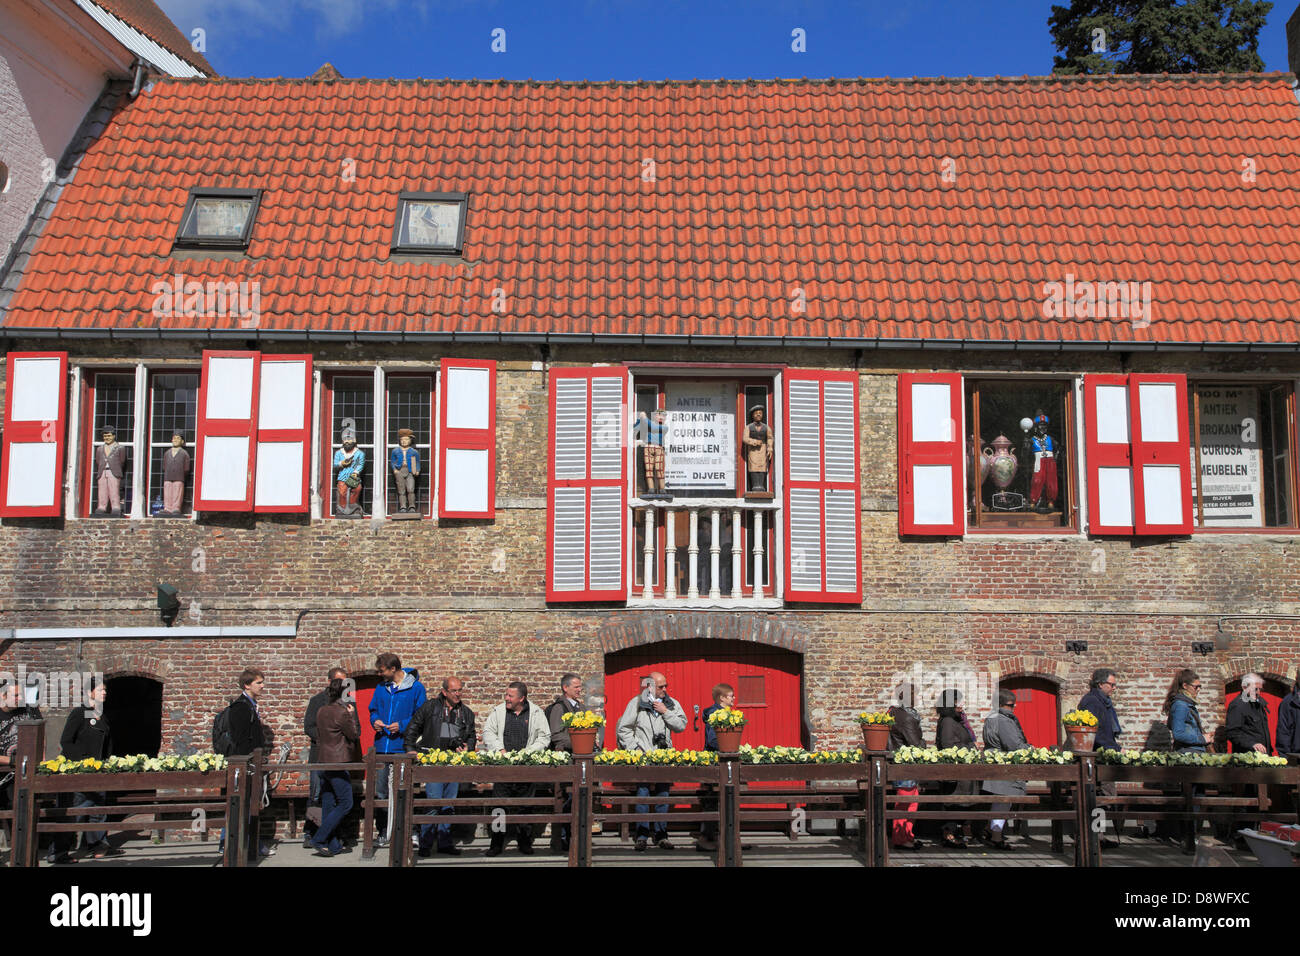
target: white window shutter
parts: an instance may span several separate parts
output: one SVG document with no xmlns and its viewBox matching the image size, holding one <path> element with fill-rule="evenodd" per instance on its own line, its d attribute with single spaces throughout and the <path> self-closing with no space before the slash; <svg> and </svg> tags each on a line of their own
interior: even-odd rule
<svg viewBox="0 0 1300 956">
<path fill-rule="evenodd" d="M 0 463 L 0 515 L 7 517 L 58 516 L 61 510 L 62 471 L 65 443 L 67 399 L 67 352 L 10 352 L 7 357 L 7 372 L 3 454 Z"/>
</svg>

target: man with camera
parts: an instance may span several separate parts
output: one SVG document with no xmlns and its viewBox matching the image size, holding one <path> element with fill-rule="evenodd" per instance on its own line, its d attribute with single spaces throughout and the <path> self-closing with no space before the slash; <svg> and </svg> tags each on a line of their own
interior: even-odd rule
<svg viewBox="0 0 1300 956">
<path fill-rule="evenodd" d="M 686 730 L 687 718 L 682 706 L 667 695 L 668 682 L 662 673 L 655 672 L 641 679 L 641 694 L 630 701 L 617 725 L 617 738 L 620 749 L 647 751 L 658 749 L 672 749 L 672 733 Z M 646 821 L 637 822 L 636 850 L 645 851 L 652 834 L 655 845 L 664 850 L 672 850 L 673 846 L 668 839 L 667 820 L 659 820 L 652 825 Z M 636 796 L 666 796 L 669 791 L 669 783 L 655 784 L 652 792 L 650 785 L 640 785 Z M 666 814 L 669 808 L 667 802 L 655 805 L 655 812 Z M 645 804 L 638 804 L 635 808 L 636 814 L 647 813 L 650 808 Z"/>
</svg>

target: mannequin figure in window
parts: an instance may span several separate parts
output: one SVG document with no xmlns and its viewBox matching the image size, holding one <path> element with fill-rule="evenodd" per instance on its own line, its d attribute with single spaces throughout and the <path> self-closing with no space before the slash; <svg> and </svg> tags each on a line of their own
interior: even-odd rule
<svg viewBox="0 0 1300 956">
<path fill-rule="evenodd" d="M 341 434 L 342 448 L 333 455 L 333 467 L 336 472 L 337 514 L 341 517 L 357 518 L 365 516 L 360 505 L 365 458 L 364 451 L 357 447 L 354 419 L 348 418 L 343 420 Z"/>
<path fill-rule="evenodd" d="M 666 454 L 665 450 L 667 430 L 666 420 L 667 410 L 662 408 L 656 408 L 650 418 L 642 411 L 633 423 L 635 447 L 642 448 L 644 476 L 647 490 L 642 497 L 648 499 L 671 500 L 672 496 L 664 491 L 664 480 L 666 464 Z"/>
<path fill-rule="evenodd" d="M 767 492 L 771 490 L 769 486 L 769 475 L 772 457 L 772 433 L 770 427 L 764 422 L 765 410 L 760 404 L 750 407 L 749 414 L 750 420 L 742 437 L 746 463 L 748 492 Z"/>
<path fill-rule="evenodd" d="M 1039 409 L 1036 414 L 1033 433 L 1030 439 L 1031 451 L 1034 457 L 1030 491 L 1031 508 L 1040 513 L 1047 513 L 1053 511 L 1058 494 L 1058 478 L 1056 458 L 1057 449 L 1047 430 L 1050 420 L 1043 410 Z"/>
<path fill-rule="evenodd" d="M 94 457 L 95 476 L 98 494 L 98 506 L 94 514 L 101 515 L 110 514 L 115 517 L 120 517 L 122 513 L 121 483 L 123 478 L 126 453 L 124 447 L 116 441 L 115 429 L 107 426 L 102 431 L 103 445 L 96 449 Z"/>
<path fill-rule="evenodd" d="M 418 450 L 413 444 L 414 433 L 410 428 L 402 428 L 398 430 L 399 446 L 390 451 L 390 468 L 396 481 L 399 504 L 399 513 L 417 513 L 416 479 L 420 474 L 421 462 Z"/>
<path fill-rule="evenodd" d="M 164 502 L 162 516 L 173 517 L 180 516 L 182 512 L 186 479 L 191 467 L 191 458 L 184 446 L 185 442 L 184 436 L 177 430 L 171 438 L 172 447 L 163 453 L 163 480 Z"/>
</svg>

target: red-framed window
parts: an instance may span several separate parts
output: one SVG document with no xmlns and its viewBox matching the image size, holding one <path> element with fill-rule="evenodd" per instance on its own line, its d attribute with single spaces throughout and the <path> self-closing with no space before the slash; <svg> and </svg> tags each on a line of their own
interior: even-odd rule
<svg viewBox="0 0 1300 956">
<path fill-rule="evenodd" d="M 183 517 L 192 513 L 194 486 L 193 458 L 195 451 L 200 374 L 198 370 L 167 370 L 150 371 L 148 414 L 146 430 L 148 449 L 148 515 L 158 517 L 163 509 L 163 469 L 164 457 L 172 447 L 172 435 L 179 430 L 185 442 L 184 446 L 191 459 L 190 473 L 187 477 L 180 513 Z"/>
<path fill-rule="evenodd" d="M 366 516 L 373 515 L 375 474 L 387 477 L 387 460 L 376 463 L 376 413 L 375 378 L 372 370 L 333 372 L 323 377 L 321 427 L 320 485 L 323 518 L 336 517 L 338 505 L 333 461 L 335 454 L 342 450 L 342 430 L 349 419 L 354 428 L 357 446 L 365 456 L 359 505 Z"/>
<path fill-rule="evenodd" d="M 260 353 L 255 351 L 204 351 L 199 399 L 198 434 L 196 443 L 194 507 L 200 511 L 251 511 L 253 506 L 257 424 Z"/>
<path fill-rule="evenodd" d="M 61 513 L 62 475 L 66 436 L 67 387 L 67 352 L 10 352 L 7 356 L 3 451 L 0 455 L 0 515 L 7 517 L 57 516 Z"/>
<path fill-rule="evenodd" d="M 387 512 L 389 516 L 399 513 L 400 500 L 394 487 L 388 456 L 399 447 L 399 429 L 408 427 L 413 433 L 412 446 L 419 452 L 421 473 L 415 483 L 417 513 L 426 518 L 432 517 L 432 488 L 435 476 L 434 457 L 434 374 L 404 373 L 387 373 L 385 378 L 387 438 L 380 470 L 388 483 Z"/>
<path fill-rule="evenodd" d="M 105 505 L 104 511 L 109 511 L 108 502 L 100 502 L 94 464 L 97 452 L 103 445 L 103 429 L 111 426 L 114 430 L 117 443 L 123 447 L 124 457 L 119 492 L 122 503 L 122 515 L 130 515 L 139 480 L 137 473 L 139 459 L 134 440 L 136 409 L 136 376 L 134 369 L 97 369 L 83 373 L 85 395 L 83 420 L 81 516 L 94 516 L 99 513 L 101 504 Z"/>
</svg>

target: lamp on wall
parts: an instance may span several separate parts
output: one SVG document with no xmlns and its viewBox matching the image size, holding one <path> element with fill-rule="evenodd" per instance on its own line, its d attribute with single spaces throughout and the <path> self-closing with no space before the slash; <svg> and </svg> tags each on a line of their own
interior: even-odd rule
<svg viewBox="0 0 1300 956">
<path fill-rule="evenodd" d="M 1229 650 L 1234 640 L 1234 635 L 1224 631 L 1221 622 L 1218 622 L 1217 629 L 1214 638 L 1214 645 L 1217 650 Z"/>
<path fill-rule="evenodd" d="M 1192 649 L 1195 653 L 1203 656 L 1207 656 L 1215 650 L 1215 643 L 1211 641 L 1198 641 L 1192 643 Z"/>
<path fill-rule="evenodd" d="M 1066 651 L 1078 655 L 1087 652 L 1088 648 L 1088 642 L 1079 640 L 1071 640 L 1066 642 L 1065 647 Z"/>
<path fill-rule="evenodd" d="M 167 627 L 172 627 L 179 614 L 180 606 L 177 589 L 169 585 L 161 583 L 157 585 L 157 603 L 162 623 Z"/>
</svg>

